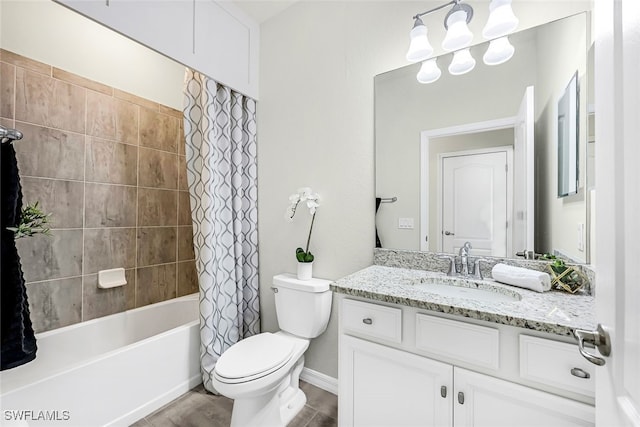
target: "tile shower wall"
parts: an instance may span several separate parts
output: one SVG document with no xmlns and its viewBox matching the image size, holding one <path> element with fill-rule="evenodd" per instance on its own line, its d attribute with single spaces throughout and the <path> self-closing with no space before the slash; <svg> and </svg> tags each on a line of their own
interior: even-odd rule
<svg viewBox="0 0 640 427">
<path fill-rule="evenodd" d="M 195 266 L 181 112 L 4 50 L 0 50 L 0 123 L 22 131 L 25 138 L 15 143 L 22 182 L 24 203 L 39 202 L 44 211 L 51 213 L 52 236 L 39 235 L 17 240 L 26 281 L 32 320 L 36 331 L 40 332 L 189 294 L 198 290 Z M 96 286 L 98 270 L 125 267 L 127 286 L 102 290 Z"/>
</svg>

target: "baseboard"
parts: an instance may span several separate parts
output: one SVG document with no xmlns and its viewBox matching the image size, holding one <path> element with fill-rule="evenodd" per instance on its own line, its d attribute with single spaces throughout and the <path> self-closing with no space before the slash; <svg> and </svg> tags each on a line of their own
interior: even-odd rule
<svg viewBox="0 0 640 427">
<path fill-rule="evenodd" d="M 338 380 L 325 374 L 310 369 L 305 367 L 301 373 L 300 378 L 304 381 L 315 386 L 333 394 L 336 395 L 338 394 Z"/>
</svg>

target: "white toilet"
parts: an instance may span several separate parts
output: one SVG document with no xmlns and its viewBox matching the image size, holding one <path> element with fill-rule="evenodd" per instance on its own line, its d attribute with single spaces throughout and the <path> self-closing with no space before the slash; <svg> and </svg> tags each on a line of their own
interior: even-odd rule
<svg viewBox="0 0 640 427">
<path fill-rule="evenodd" d="M 321 279 L 299 280 L 293 274 L 281 274 L 273 277 L 273 287 L 277 317 L 281 331 L 274 333 L 262 333 L 245 339 L 233 345 L 221 355 L 215 366 L 212 383 L 218 392 L 234 400 L 231 426 L 286 426 L 306 403 L 306 397 L 299 387 L 299 377 L 304 365 L 304 353 L 308 348 L 310 339 L 318 336 L 325 331 L 331 311 L 332 293 L 329 288 L 330 281 Z"/>
</svg>

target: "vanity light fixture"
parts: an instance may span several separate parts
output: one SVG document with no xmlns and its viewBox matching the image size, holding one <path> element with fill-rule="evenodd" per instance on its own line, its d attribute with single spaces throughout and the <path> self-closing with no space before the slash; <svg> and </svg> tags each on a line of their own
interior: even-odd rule
<svg viewBox="0 0 640 427">
<path fill-rule="evenodd" d="M 518 18 L 514 14 L 511 6 L 512 0 L 492 0 L 489 6 L 490 14 L 482 34 L 485 39 L 492 39 L 507 35 L 513 31 L 517 26 L 519 22 Z"/>
<path fill-rule="evenodd" d="M 507 36 L 505 36 L 491 41 L 487 50 L 483 57 L 484 63 L 488 65 L 498 65 L 503 63 L 509 60 L 513 55 L 516 49 L 510 43 Z"/>
<path fill-rule="evenodd" d="M 461 0 L 452 0 L 447 3 L 414 16 L 414 25 L 410 34 L 410 45 L 406 57 L 409 62 L 423 62 L 417 77 L 420 83 L 430 83 L 435 81 L 440 77 L 441 73 L 435 62 L 430 60 L 434 50 L 427 36 L 427 28 L 420 17 L 445 8 L 452 5 L 444 20 L 444 26 L 447 31 L 442 44 L 442 49 L 454 53 L 452 62 L 448 68 L 451 74 L 458 75 L 466 73 L 472 70 L 476 63 L 468 49 L 473 39 L 473 35 L 468 26 L 474 14 L 472 7 Z M 512 0 L 492 0 L 489 6 L 490 14 L 488 20 L 483 30 L 483 36 L 487 39 L 493 39 L 482 60 L 488 65 L 497 65 L 505 62 L 511 58 L 515 50 L 505 36 L 513 31 L 518 26 L 518 20 L 514 14 L 511 5 Z"/>
<path fill-rule="evenodd" d="M 455 52 L 451 63 L 448 68 L 450 74 L 455 75 L 461 75 L 471 71 L 475 67 L 476 63 L 469 50 L 469 48 L 464 48 L 466 49 L 459 50 Z"/>
<path fill-rule="evenodd" d="M 432 58 L 423 62 L 419 71 L 417 77 L 418 82 L 425 84 L 431 83 L 439 79 L 441 75 L 441 71 L 437 64 L 437 58 Z"/>
</svg>

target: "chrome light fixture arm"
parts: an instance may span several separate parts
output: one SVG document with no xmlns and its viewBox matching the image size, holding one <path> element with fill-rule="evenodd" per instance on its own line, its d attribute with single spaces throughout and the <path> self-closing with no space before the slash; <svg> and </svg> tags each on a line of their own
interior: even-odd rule
<svg viewBox="0 0 640 427">
<path fill-rule="evenodd" d="M 429 14 L 442 9 L 451 5 L 455 5 L 459 4 L 460 0 L 452 0 L 442 5 L 426 11 L 421 13 L 416 14 L 413 18 L 414 20 L 420 18 L 425 15 Z"/>
</svg>

